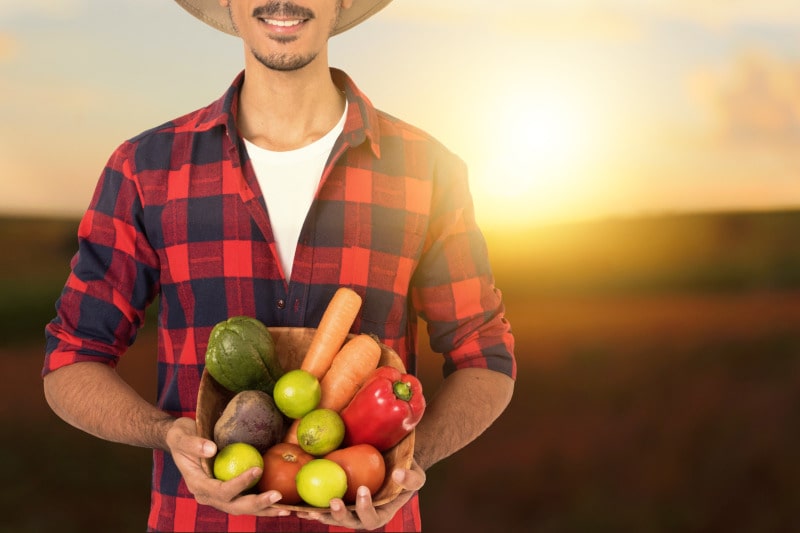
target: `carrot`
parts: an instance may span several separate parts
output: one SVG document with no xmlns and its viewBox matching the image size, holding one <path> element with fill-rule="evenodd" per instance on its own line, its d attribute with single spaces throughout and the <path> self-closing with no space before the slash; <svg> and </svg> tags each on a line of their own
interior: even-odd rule
<svg viewBox="0 0 800 533">
<path fill-rule="evenodd" d="M 328 305 L 315 332 L 308 349 L 301 363 L 301 369 L 307 371 L 321 379 L 329 369 L 336 354 L 341 348 L 360 309 L 363 299 L 353 290 L 342 286 L 335 293 Z"/>
<path fill-rule="evenodd" d="M 347 342 L 335 356 L 329 369 L 320 382 L 321 396 L 318 408 L 326 408 L 338 411 L 342 410 L 350 401 L 369 375 L 376 369 L 380 359 L 381 349 L 377 341 L 371 336 L 367 334 L 360 334 Z"/>
<path fill-rule="evenodd" d="M 298 444 L 299 443 L 297 435 L 297 430 L 301 419 L 295 419 L 286 433 L 283 439 L 283 442 L 288 443 Z"/>
</svg>

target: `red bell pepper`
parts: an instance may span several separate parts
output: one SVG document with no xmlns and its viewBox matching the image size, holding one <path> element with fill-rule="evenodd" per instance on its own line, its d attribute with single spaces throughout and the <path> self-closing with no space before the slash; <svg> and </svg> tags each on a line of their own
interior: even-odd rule
<svg viewBox="0 0 800 533">
<path fill-rule="evenodd" d="M 349 446 L 365 443 L 370 444 L 382 452 L 391 448 L 411 432 L 423 416 L 426 404 L 420 381 L 412 374 L 405 374 L 393 367 L 382 366 L 373 371 L 349 403 L 340 413 L 345 425 L 345 443 Z"/>
</svg>

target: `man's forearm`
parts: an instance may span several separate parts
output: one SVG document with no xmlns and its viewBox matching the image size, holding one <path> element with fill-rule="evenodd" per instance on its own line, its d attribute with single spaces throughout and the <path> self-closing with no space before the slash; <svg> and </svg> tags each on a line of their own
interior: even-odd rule
<svg viewBox="0 0 800 533">
<path fill-rule="evenodd" d="M 507 406 L 513 393 L 514 381 L 506 375 L 486 369 L 468 368 L 457 371 L 444 380 L 436 394 L 429 402 L 425 414 L 416 429 L 415 444 L 415 459 L 422 468 L 426 470 L 435 463 L 451 455 L 477 438 L 497 419 Z"/>
<path fill-rule="evenodd" d="M 55 413 L 68 423 L 86 432 L 106 440 L 151 448 L 166 449 L 166 433 L 174 419 L 144 399 L 119 376 L 115 370 L 102 363 L 84 362 L 60 368 L 44 377 L 44 392 L 48 403 Z"/>
</svg>

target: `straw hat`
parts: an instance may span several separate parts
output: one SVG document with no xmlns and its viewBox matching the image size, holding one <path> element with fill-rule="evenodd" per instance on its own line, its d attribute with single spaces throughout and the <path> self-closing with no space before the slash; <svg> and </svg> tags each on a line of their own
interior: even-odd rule
<svg viewBox="0 0 800 533">
<path fill-rule="evenodd" d="M 227 8 L 220 6 L 218 0 L 176 0 L 177 3 L 194 16 L 213 27 L 228 34 L 236 35 Z M 359 24 L 385 7 L 392 0 L 353 0 L 352 6 L 348 9 L 341 10 L 340 18 L 334 30 L 333 35 L 343 32 Z"/>
</svg>

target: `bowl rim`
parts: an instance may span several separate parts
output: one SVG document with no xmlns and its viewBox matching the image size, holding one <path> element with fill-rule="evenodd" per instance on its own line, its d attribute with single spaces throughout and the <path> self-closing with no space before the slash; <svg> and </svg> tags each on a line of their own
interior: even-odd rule
<svg viewBox="0 0 800 533">
<path fill-rule="evenodd" d="M 204 367 L 201 377 L 198 391 L 195 415 L 198 436 L 213 440 L 213 427 L 225 406 L 236 394 L 218 383 Z M 392 501 L 403 491 L 402 487 L 393 480 L 389 465 L 391 460 L 392 468 L 411 468 L 415 443 L 416 430 L 412 430 L 409 434 L 389 450 L 382 452 L 387 466 L 386 478 L 383 485 L 373 496 L 373 506 L 384 505 Z M 393 366 L 405 373 L 405 367 L 399 355 L 391 348 L 383 343 L 379 343 L 381 347 L 381 359 L 378 366 Z M 316 328 L 296 327 L 267 327 L 274 338 L 279 339 L 287 333 L 312 335 Z M 277 509 L 293 511 L 328 513 L 330 508 L 307 505 L 285 504 L 279 502 L 271 506 Z M 213 457 L 201 459 L 201 466 L 206 474 L 213 478 Z M 350 510 L 355 510 L 355 503 L 345 506 Z M 347 336 L 347 340 L 358 335 L 352 333 Z M 202 406 L 209 411 L 201 411 Z"/>
</svg>

